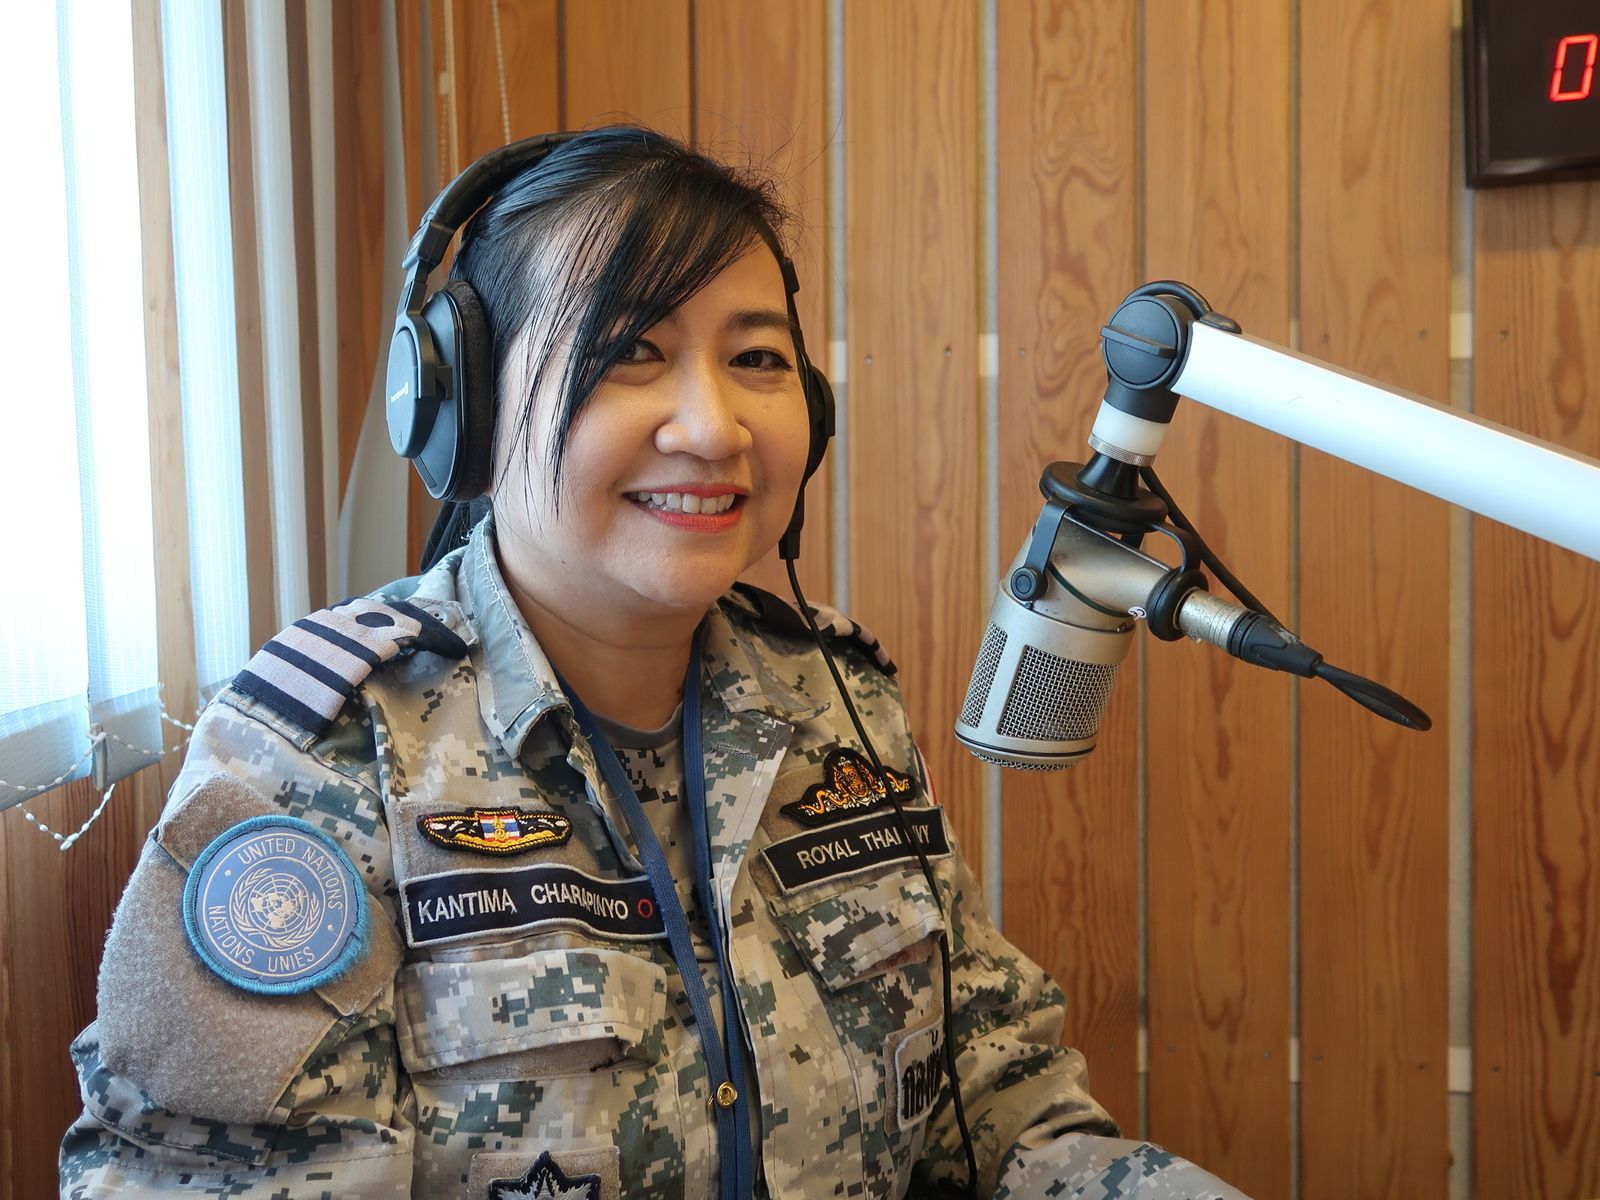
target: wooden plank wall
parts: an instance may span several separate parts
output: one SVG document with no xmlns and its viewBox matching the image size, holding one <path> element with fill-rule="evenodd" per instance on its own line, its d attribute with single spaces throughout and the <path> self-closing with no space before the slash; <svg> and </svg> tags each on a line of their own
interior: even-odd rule
<svg viewBox="0 0 1600 1200">
<path fill-rule="evenodd" d="M 1445 506 L 1192 406 L 1182 410 L 1158 466 L 1225 560 L 1332 660 L 1396 687 L 1434 715 L 1426 738 L 1388 727 L 1328 690 L 1240 670 L 1203 648 L 1145 643 L 1128 662 L 1095 756 L 1065 776 L 988 778 L 949 735 L 994 586 L 983 563 L 1010 560 L 1038 512 L 1037 473 L 1049 459 L 1079 457 L 1101 386 L 1096 330 L 1130 286 L 1167 275 L 1187 279 L 1254 334 L 1443 400 L 1449 396 L 1452 212 L 1469 207 L 1448 162 L 1461 117 L 1452 104 L 1449 0 L 1335 0 L 1274 6 L 1238 0 L 864 0 L 397 2 L 412 211 L 469 160 L 511 136 L 632 119 L 690 138 L 735 162 L 771 166 L 800 218 L 794 236 L 810 350 L 834 374 L 841 400 L 842 507 L 825 477 L 812 486 L 802 575 L 813 598 L 844 599 L 902 661 L 910 706 L 969 858 L 984 862 L 983 831 L 998 828 L 1005 931 L 1056 975 L 1070 998 L 1067 1038 L 1089 1055 L 1092 1086 L 1125 1126 L 1194 1157 L 1257 1197 L 1592 1197 L 1600 1193 L 1600 734 L 1600 566 L 1482 521 L 1454 586 L 1472 624 L 1451 626 L 1451 527 Z M 0 818 L 0 1037 L 0 1196 L 48 1194 L 58 1134 L 78 1108 L 63 1047 L 90 1017 L 101 933 L 164 787 L 155 768 L 122 784 L 103 824 L 66 857 L 12 813 Z M 1477 194 L 1471 233 L 1472 403 L 1477 412 L 1590 454 L 1600 454 L 1600 182 Z M 381 0 L 335 6 L 340 444 L 343 485 L 393 301 L 382 293 Z M 1471 1146 L 1449 1144 L 1447 1125 L 1448 730 L 1470 768 L 1471 884 Z M 99 799 L 77 783 L 32 806 L 57 827 L 77 824 Z M 260 426 L 259 363 L 240 373 L 245 415 Z M 1471 1155 L 1469 1186 L 1447 1190 L 1451 1151 Z M 423 154 L 424 104 L 437 136 Z M 1467 672 L 1451 676 L 1450 637 Z M 416 495 L 412 539 L 427 527 Z M 984 413 L 992 377 L 999 420 Z"/>
<path fill-rule="evenodd" d="M 1040 512 L 1039 474 L 1049 458 L 1079 458 L 1105 383 L 1098 336 L 1108 298 L 1121 296 L 1137 284 L 1137 95 L 1128 83 L 1140 72 L 1135 7 L 1115 1 L 1068 5 L 1041 2 L 1000 6 L 996 27 L 997 159 L 1023 168 L 998 171 L 998 336 L 1001 565 L 1009 564 Z M 1131 1130 L 1139 1125 L 1139 1039 L 1138 746 L 1135 736 L 1140 696 L 1135 660 L 1131 654 L 1104 722 L 1109 734 L 1089 759 L 1066 774 L 1010 776 L 1003 784 L 1004 924 L 1061 984 L 1068 1000 L 1068 1040 L 1089 1055 L 1091 1090 Z M 980 596 L 986 604 L 993 581 L 981 581 Z"/>
<path fill-rule="evenodd" d="M 1146 648 L 1147 765 L 1149 1129 L 1161 1143 L 1218 1169 L 1253 1196 L 1285 1196 L 1289 1190 L 1289 904 L 1264 900 L 1289 895 L 1290 688 L 1287 678 L 1247 668 L 1205 647 L 1183 642 Z M 1144 277 L 1191 281 L 1217 309 L 1234 317 L 1252 335 L 1287 344 L 1291 266 L 1290 49 L 1288 9 L 1241 0 L 1207 0 L 1193 5 L 1165 5 L 1146 30 L 1144 147 L 1147 166 Z M 1197 406 L 1181 407 L 1157 464 L 1162 479 L 1225 563 L 1283 619 L 1290 620 L 1290 449 L 1282 439 Z"/>
<path fill-rule="evenodd" d="M 1300 455 L 1299 587 L 1300 631 L 1336 664 L 1386 683 L 1442 721 L 1427 738 L 1378 720 L 1324 685 L 1300 689 L 1300 997 L 1303 1197 L 1442 1196 L 1447 1176 L 1447 744 L 1448 510 L 1444 504 L 1309 450 Z M 1449 0 L 1339 0 L 1300 8 L 1300 337 L 1307 353 L 1429 397 L 1449 398 L 1450 207 L 1449 146 L 1439 133 L 1451 127 Z"/>
<path fill-rule="evenodd" d="M 1489 522 L 1478 521 L 1473 539 L 1474 783 L 1473 1027 L 1474 1173 L 1478 1195 L 1523 1200 L 1600 1194 L 1600 801 L 1600 566 Z M 1474 398 L 1479 414 L 1600 459 L 1600 182 L 1557 184 L 1478 196 L 1475 229 Z"/>
<path fill-rule="evenodd" d="M 950 730 L 971 673 L 971 658 L 987 599 L 981 577 L 980 452 L 984 437 L 978 376 L 978 13 L 964 0 L 886 0 L 845 7 L 845 220 L 849 398 L 846 425 L 850 501 L 849 602 L 852 613 L 874 630 L 899 661 L 917 664 L 900 679 L 912 722 L 966 855 L 981 863 L 981 774 L 976 760 L 957 747 Z"/>
</svg>

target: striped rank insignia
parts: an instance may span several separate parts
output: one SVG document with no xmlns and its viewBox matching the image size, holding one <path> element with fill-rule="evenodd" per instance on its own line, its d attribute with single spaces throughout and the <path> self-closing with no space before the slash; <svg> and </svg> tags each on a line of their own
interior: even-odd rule
<svg viewBox="0 0 1600 1200">
<path fill-rule="evenodd" d="M 530 812 L 519 807 L 485 809 L 473 807 L 465 811 L 425 815 L 418 818 L 418 828 L 428 840 L 450 849 L 462 849 L 495 855 L 511 855 L 540 847 L 562 845 L 571 838 L 571 824 L 565 816 L 547 811 Z"/>
<path fill-rule="evenodd" d="M 315 736 L 325 732 L 345 703 L 376 668 L 402 654 L 423 650 L 458 659 L 467 653 L 467 644 L 437 618 L 408 601 L 358 597 L 304 617 L 266 643 L 235 678 L 233 687 Z"/>
</svg>

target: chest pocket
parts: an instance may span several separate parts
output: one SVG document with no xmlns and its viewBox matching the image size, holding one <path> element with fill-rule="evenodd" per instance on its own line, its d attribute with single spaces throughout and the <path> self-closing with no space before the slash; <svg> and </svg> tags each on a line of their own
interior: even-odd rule
<svg viewBox="0 0 1600 1200">
<path fill-rule="evenodd" d="M 888 870 L 876 880 L 854 880 L 773 901 L 774 918 L 830 993 L 837 993 L 875 977 L 889 975 L 932 954 L 945 925 L 925 879 L 916 867 Z"/>
<path fill-rule="evenodd" d="M 413 1075 L 428 1073 L 435 1079 L 541 1079 L 658 1063 L 665 1053 L 666 970 L 632 952 L 599 948 L 563 948 L 531 951 L 516 958 L 457 962 L 415 962 L 401 969 L 397 989 L 397 1031 L 402 1062 Z"/>
<path fill-rule="evenodd" d="M 833 882 L 770 900 L 771 914 L 817 981 L 819 1000 L 847 1061 L 856 1091 L 864 1177 L 869 1196 L 902 1195 L 923 1144 L 930 1105 L 905 1103 L 899 1077 L 908 1041 L 937 1030 L 942 1015 L 940 965 L 936 942 L 946 926 L 918 865 L 893 865 L 867 875 Z"/>
<path fill-rule="evenodd" d="M 531 949 L 513 958 L 408 963 L 398 974 L 396 998 L 397 1042 L 415 1096 L 418 1152 L 413 1177 L 414 1195 L 482 1199 L 485 1191 L 468 1189 L 469 1177 L 491 1170 L 489 1178 L 517 1177 L 547 1152 L 570 1174 L 582 1174 L 571 1164 L 601 1155 L 622 1178 L 644 1178 L 660 1158 L 681 1162 L 683 1139 L 677 1080 L 683 1065 L 668 1046 L 681 1044 L 667 1001 L 667 969 L 636 952 L 596 946 Z"/>
</svg>

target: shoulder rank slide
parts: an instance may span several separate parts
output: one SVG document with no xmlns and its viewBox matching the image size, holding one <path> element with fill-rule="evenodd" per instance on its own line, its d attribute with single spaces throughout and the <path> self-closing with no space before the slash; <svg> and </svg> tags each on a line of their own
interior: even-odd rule
<svg viewBox="0 0 1600 1200">
<path fill-rule="evenodd" d="M 891 676 L 897 673 L 897 666 L 884 650 L 876 637 L 866 628 L 830 606 L 813 604 L 809 608 L 823 637 L 855 640 L 869 653 L 882 671 Z M 787 637 L 810 638 L 810 630 L 800 613 L 790 602 L 768 591 L 740 582 L 734 587 L 755 610 L 759 619 Z"/>
<path fill-rule="evenodd" d="M 232 686 L 309 733 L 323 734 L 346 702 L 376 668 L 402 654 L 424 649 L 454 659 L 467 654 L 467 643 L 434 616 L 409 601 L 358 597 L 304 617 L 267 642 L 235 677 Z"/>
<path fill-rule="evenodd" d="M 273 814 L 249 819 L 226 829 L 203 850 L 189 871 L 181 903 L 187 936 L 198 957 L 210 970 L 239 989 L 262 994 L 293 994 L 309 991 L 343 974 L 358 958 L 366 941 L 368 897 L 356 868 L 344 851 L 325 833 L 299 818 Z"/>
<path fill-rule="evenodd" d="M 892 676 L 897 673 L 897 666 L 871 631 L 838 610 L 826 605 L 812 605 L 811 607 L 819 628 L 825 637 L 853 639 L 869 652 L 880 669 L 886 674 Z"/>
</svg>

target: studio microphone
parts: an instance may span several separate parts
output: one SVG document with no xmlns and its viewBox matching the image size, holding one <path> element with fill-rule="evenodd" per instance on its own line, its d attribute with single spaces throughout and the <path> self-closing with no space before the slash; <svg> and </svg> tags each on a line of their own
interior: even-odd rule
<svg viewBox="0 0 1600 1200">
<path fill-rule="evenodd" d="M 1087 464 L 1052 462 L 1039 481 L 1046 503 L 1027 543 L 998 589 L 955 731 L 959 741 L 984 761 L 1018 769 L 1053 770 L 1069 766 L 1093 750 L 1116 678 L 1140 619 L 1162 641 L 1188 636 L 1258 666 L 1322 680 L 1383 718 L 1422 731 L 1432 724 L 1422 709 L 1379 683 L 1331 665 L 1277 621 L 1220 561 L 1157 478 L 1152 467 L 1180 398 L 1174 389 L 1191 356 L 1197 329 L 1239 335 L 1238 323 L 1214 311 L 1192 287 L 1171 280 L 1146 284 L 1130 293 L 1100 332 L 1108 385 L 1088 440 L 1092 454 Z M 1170 566 L 1139 549 L 1150 534 L 1171 538 L 1181 551 L 1179 566 Z M 1211 596 L 1203 562 L 1244 605 Z"/>
<path fill-rule="evenodd" d="M 1233 634 L 1256 613 L 1211 595 L 1196 571 L 1180 571 L 1070 516 L 1060 522 L 1048 555 L 1042 586 L 1030 587 L 1024 546 L 997 592 L 955 732 L 959 740 L 980 759 L 1017 769 L 1054 770 L 1070 766 L 1093 750 L 1119 669 L 1131 646 L 1138 621 L 1155 612 L 1166 615 L 1181 635 L 1203 640 L 1227 651 Z M 1048 505 L 1040 525 L 1055 523 Z"/>
<path fill-rule="evenodd" d="M 1372 712 L 1411 729 L 1427 730 L 1432 722 L 1415 704 L 1380 684 L 1334 666 L 1270 615 L 1210 594 L 1206 577 L 1193 565 L 1198 537 L 1180 527 L 1160 526 L 1144 531 L 1172 537 L 1183 552 L 1183 563 L 1173 567 L 1143 552 L 1129 530 L 1117 536 L 1051 498 L 996 594 L 955 732 L 960 743 L 981 760 L 1014 769 L 1041 771 L 1069 767 L 1094 750 L 1116 678 L 1141 619 L 1156 637 L 1167 642 L 1183 637 L 1208 644 L 1252 665 L 1325 681 Z M 1048 498 L 1060 482 L 1060 470 L 1076 464 L 1051 464 L 1042 484 Z"/>
<path fill-rule="evenodd" d="M 1016 593 L 1030 591 L 1026 545 L 997 591 L 964 704 L 955 727 L 956 737 L 980 759 L 1017 770 L 1055 770 L 1070 766 L 1093 750 L 1121 663 L 1128 653 L 1139 619 L 1165 641 L 1183 637 L 1209 644 L 1250 664 L 1309 677 L 1332 672 L 1321 656 L 1268 615 L 1212 595 L 1199 571 L 1171 566 L 1069 515 L 1059 526 L 1045 567 L 1046 583 L 1031 604 Z M 1395 719 L 1385 708 L 1362 698 L 1369 708 Z M 1380 688 L 1379 702 L 1398 698 Z M 1048 507 L 1040 522 L 1052 519 Z"/>
</svg>

